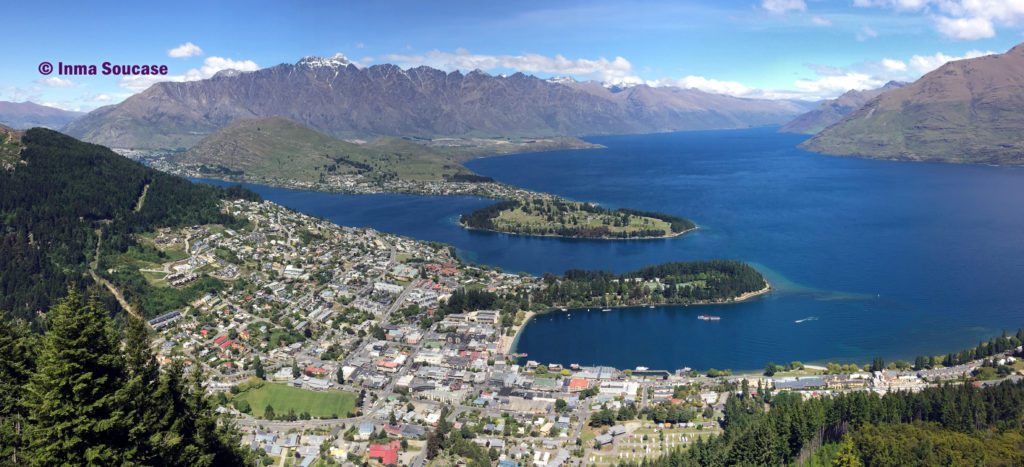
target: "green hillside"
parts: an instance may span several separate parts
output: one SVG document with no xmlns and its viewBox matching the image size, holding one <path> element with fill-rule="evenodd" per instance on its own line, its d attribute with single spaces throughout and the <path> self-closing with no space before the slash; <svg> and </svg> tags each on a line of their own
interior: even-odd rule
<svg viewBox="0 0 1024 467">
<path fill-rule="evenodd" d="M 212 174 L 244 176 L 266 179 L 285 179 L 316 182 L 328 175 L 361 174 L 373 177 L 393 177 L 405 180 L 441 180 L 459 174 L 471 174 L 452 155 L 436 149 L 397 138 L 380 138 L 360 144 L 339 140 L 284 118 L 272 117 L 260 119 L 242 119 L 209 136 L 181 156 L 178 162 L 183 165 L 197 167 Z"/>
<path fill-rule="evenodd" d="M 88 268 L 98 254 L 102 258 L 124 253 L 137 244 L 135 234 L 161 227 L 216 223 L 232 224 L 236 220 L 220 212 L 220 199 L 234 197 L 256 197 L 252 193 L 236 188 L 226 189 L 192 183 L 182 178 L 162 173 L 125 158 L 104 147 L 79 141 L 51 130 L 37 128 L 26 131 L 22 139 L 23 149 L 20 156 L 24 162 L 9 170 L 0 170 L 0 285 L 0 310 L 27 318 L 33 316 L 35 311 L 45 309 L 67 293 L 68 284 L 78 284 L 80 288 L 92 283 Z M 125 290 L 126 295 L 143 295 L 145 290 Z M 145 190 L 146 203 L 137 203 Z"/>
</svg>

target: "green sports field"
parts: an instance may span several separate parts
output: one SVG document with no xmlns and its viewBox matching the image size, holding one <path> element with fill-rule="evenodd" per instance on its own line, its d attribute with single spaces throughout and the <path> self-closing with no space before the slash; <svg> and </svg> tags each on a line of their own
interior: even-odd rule
<svg viewBox="0 0 1024 467">
<path fill-rule="evenodd" d="M 262 417 L 267 405 L 271 405 L 278 416 L 286 414 L 289 410 L 293 410 L 297 415 L 307 411 L 312 417 L 323 418 L 329 418 L 334 416 L 345 417 L 354 411 L 356 395 L 349 392 L 335 390 L 327 391 L 312 391 L 293 387 L 279 383 L 266 383 L 260 387 L 246 390 L 234 397 L 234 402 L 246 401 L 250 404 L 253 416 Z"/>
</svg>

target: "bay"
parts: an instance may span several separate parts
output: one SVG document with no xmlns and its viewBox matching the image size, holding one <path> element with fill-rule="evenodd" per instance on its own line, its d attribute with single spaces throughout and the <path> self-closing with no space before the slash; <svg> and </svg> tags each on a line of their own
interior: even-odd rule
<svg viewBox="0 0 1024 467">
<path fill-rule="evenodd" d="M 956 350 L 1024 325 L 1024 242 L 1024 171 L 1013 168 L 882 161 L 814 155 L 796 148 L 803 136 L 779 134 L 771 128 L 587 138 L 606 149 L 561 151 L 479 159 L 466 164 L 475 171 L 514 185 L 607 206 L 653 210 L 689 218 L 701 226 L 696 232 L 674 240 L 598 241 L 529 237 L 463 230 L 456 223 L 457 216 L 492 202 L 480 198 L 397 195 L 344 195 L 250 186 L 269 200 L 346 225 L 367 226 L 393 233 L 453 244 L 465 260 L 536 274 L 576 268 L 626 271 L 666 261 L 723 258 L 747 261 L 767 275 L 775 290 L 768 296 L 740 304 L 710 307 L 673 307 L 619 309 L 608 312 L 576 310 L 539 316 L 524 329 L 516 348 L 536 361 L 670 369 L 682 367 L 756 369 L 768 362 L 866 362 L 876 355 L 891 360 Z M 717 323 L 697 320 L 699 313 L 722 316 Z"/>
</svg>

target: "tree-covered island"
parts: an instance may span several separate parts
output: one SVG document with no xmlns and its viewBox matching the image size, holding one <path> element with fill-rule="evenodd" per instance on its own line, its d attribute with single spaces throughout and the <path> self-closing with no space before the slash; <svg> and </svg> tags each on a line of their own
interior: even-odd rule
<svg viewBox="0 0 1024 467">
<path fill-rule="evenodd" d="M 659 213 L 645 212 L 628 209 L 608 209 L 595 204 L 547 198 L 532 198 L 534 199 L 504 201 L 460 216 L 460 224 L 467 228 L 515 234 L 597 239 L 637 239 L 664 238 L 682 235 L 697 228 L 694 223 L 686 219 Z"/>
</svg>

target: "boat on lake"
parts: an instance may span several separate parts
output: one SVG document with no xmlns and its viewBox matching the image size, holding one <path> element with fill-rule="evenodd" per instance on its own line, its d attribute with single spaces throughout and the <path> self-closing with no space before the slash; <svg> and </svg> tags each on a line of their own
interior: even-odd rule
<svg viewBox="0 0 1024 467">
<path fill-rule="evenodd" d="M 698 318 L 699 320 L 710 321 L 717 321 L 721 320 L 721 316 L 707 315 L 699 315 Z"/>
</svg>

